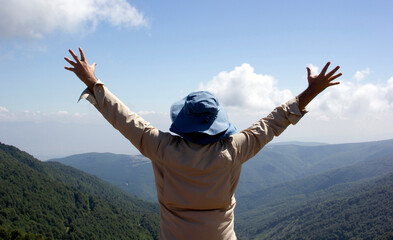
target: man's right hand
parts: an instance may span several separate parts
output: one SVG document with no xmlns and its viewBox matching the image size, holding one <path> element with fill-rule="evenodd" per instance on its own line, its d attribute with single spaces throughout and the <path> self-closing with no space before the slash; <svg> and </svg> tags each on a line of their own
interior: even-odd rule
<svg viewBox="0 0 393 240">
<path fill-rule="evenodd" d="M 306 107 L 307 104 L 319 94 L 327 88 L 336 85 L 340 83 L 341 82 L 333 82 L 333 79 L 334 80 L 342 75 L 341 73 L 335 74 L 340 67 L 338 66 L 334 68 L 334 69 L 327 73 L 326 73 L 328 68 L 330 64 L 330 62 L 328 62 L 324 67 L 319 75 L 311 75 L 311 70 L 307 67 L 308 78 L 308 82 L 309 84 L 306 90 L 302 92 L 302 93 L 298 95 L 299 103 L 299 109 L 302 110 Z"/>
</svg>

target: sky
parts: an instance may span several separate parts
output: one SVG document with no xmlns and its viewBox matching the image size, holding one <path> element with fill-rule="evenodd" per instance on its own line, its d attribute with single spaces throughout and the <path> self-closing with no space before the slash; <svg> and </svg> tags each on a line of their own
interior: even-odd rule
<svg viewBox="0 0 393 240">
<path fill-rule="evenodd" d="M 393 139 L 393 2 L 389 0 L 303 1 L 282 0 L 272 1 L 259 0 L 225 1 L 87 0 L 0 0 L 2 21 L 0 21 L 0 142 L 16 146 L 42 160 L 87 152 L 108 152 L 130 154 L 140 154 L 86 101 L 77 102 L 85 86 L 73 73 L 65 70 L 65 56 L 71 57 L 67 50 L 82 47 L 89 63 L 97 63 L 96 76 L 131 109 L 163 131 L 168 131 L 170 124 L 169 111 L 171 104 L 193 91 L 208 90 L 214 93 L 227 111 L 231 121 L 240 131 L 266 115 L 277 106 L 298 95 L 307 87 L 307 66 L 317 75 L 327 61 L 331 61 L 331 68 L 338 65 L 343 76 L 339 78 L 340 84 L 327 89 L 307 106 L 309 111 L 297 125 L 290 126 L 275 142 L 289 141 L 320 142 L 333 144 Z"/>
</svg>

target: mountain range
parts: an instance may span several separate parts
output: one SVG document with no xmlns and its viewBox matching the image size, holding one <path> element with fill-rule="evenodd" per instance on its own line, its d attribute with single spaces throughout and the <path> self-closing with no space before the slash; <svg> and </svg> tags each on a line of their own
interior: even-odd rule
<svg viewBox="0 0 393 240">
<path fill-rule="evenodd" d="M 374 239 L 375 235 L 383 239 L 393 239 L 393 190 L 393 155 L 389 154 L 376 157 L 371 160 L 341 168 L 289 182 L 283 183 L 246 195 L 239 197 L 236 212 L 237 220 L 236 229 L 242 239 L 301 239 L 303 235 L 311 239 Z"/>
<path fill-rule="evenodd" d="M 236 229 L 239 239 L 372 239 L 376 236 L 380 239 L 390 239 L 393 233 L 393 204 L 391 200 L 393 188 L 393 140 L 371 142 L 342 144 L 299 143 L 275 144 L 268 145 L 254 157 L 244 164 L 236 195 L 238 202 L 236 210 Z M 116 155 L 108 153 L 88 153 L 55 160 L 70 165 L 100 177 L 124 189 L 145 199 L 154 200 L 155 196 L 153 174 L 149 160 L 141 156 Z M 370 209 L 370 204 L 378 206 Z M 142 187 L 143 191 L 137 190 Z"/>
<path fill-rule="evenodd" d="M 393 140 L 387 140 L 384 141 L 344 144 L 314 144 L 308 143 L 305 145 L 301 143 L 281 144 L 276 144 L 268 145 L 264 148 L 255 156 L 243 165 L 240 180 L 236 192 L 236 196 L 242 196 L 269 187 L 274 186 L 278 184 L 303 178 L 313 175 L 367 161 L 385 155 L 393 155 Z M 155 185 L 153 173 L 150 160 L 140 155 L 134 156 L 130 155 L 106 153 L 86 153 L 66 157 L 48 160 L 59 162 L 76 168 L 99 177 L 135 195 L 147 200 L 156 201 Z"/>
<path fill-rule="evenodd" d="M 256 239 L 393 239 L 393 155 L 393 140 L 372 142 L 345 144 L 308 144 L 297 143 L 269 145 L 243 166 L 242 174 L 236 194 L 235 227 L 239 240 Z M 11 239 L 11 235 L 25 236 L 25 239 L 158 239 L 158 205 L 144 200 L 155 200 L 154 179 L 150 161 L 142 156 L 121 155 L 109 153 L 90 153 L 75 155 L 46 162 L 42 162 L 12 146 L 0 144 L 0 202 L 2 207 L 0 211 L 0 239 Z M 140 197 L 134 197 L 116 186 Z M 81 169 L 87 173 L 78 170 L 70 166 Z"/>
</svg>

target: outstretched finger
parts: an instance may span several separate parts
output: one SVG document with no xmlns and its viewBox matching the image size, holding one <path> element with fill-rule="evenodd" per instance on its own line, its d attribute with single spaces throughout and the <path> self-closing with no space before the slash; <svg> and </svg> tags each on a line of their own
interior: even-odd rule
<svg viewBox="0 0 393 240">
<path fill-rule="evenodd" d="M 328 68 L 330 64 L 330 62 L 327 62 L 323 69 L 322 70 L 320 74 L 321 75 L 325 76 L 323 75 L 325 75 Z"/>
<path fill-rule="evenodd" d="M 331 82 L 330 81 L 329 86 L 332 86 L 340 84 L 340 82 Z"/>
<path fill-rule="evenodd" d="M 80 53 L 81 57 L 81 61 L 86 61 L 85 55 L 82 49 L 83 48 L 79 48 Z"/>
<path fill-rule="evenodd" d="M 69 51 L 72 56 L 75 60 L 76 62 L 80 64 L 80 61 L 77 55 L 70 49 L 69 50 Z"/>
<path fill-rule="evenodd" d="M 340 67 L 341 66 L 336 66 L 334 69 L 327 74 L 326 73 L 326 77 L 331 78 L 329 77 L 333 76 Z"/>
<path fill-rule="evenodd" d="M 341 76 L 342 76 L 342 73 L 338 73 L 340 74 L 337 74 L 333 76 L 332 75 L 329 79 L 329 81 L 332 81 Z"/>
<path fill-rule="evenodd" d="M 64 68 L 69 71 L 70 71 L 74 72 L 74 68 L 65 66 Z"/>
<path fill-rule="evenodd" d="M 64 58 L 70 65 L 74 66 L 77 64 L 68 58 L 66 57 L 65 57 Z"/>
</svg>

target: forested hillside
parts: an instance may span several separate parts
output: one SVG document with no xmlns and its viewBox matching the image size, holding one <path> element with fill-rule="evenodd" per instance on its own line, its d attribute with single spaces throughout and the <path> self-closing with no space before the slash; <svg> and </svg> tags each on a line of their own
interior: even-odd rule
<svg viewBox="0 0 393 240">
<path fill-rule="evenodd" d="M 14 235 L 14 240 L 17 235 L 26 237 L 23 239 L 114 239 L 157 239 L 159 231 L 158 214 L 158 205 L 151 203 L 145 202 L 121 191 L 95 177 L 91 176 L 73 168 L 64 166 L 58 163 L 46 163 L 38 161 L 28 154 L 14 147 L 0 143 L 0 239 L 7 239 Z"/>
<path fill-rule="evenodd" d="M 384 156 L 379 156 L 372 160 L 291 182 L 280 184 L 239 198 L 236 213 L 236 229 L 240 239 L 393 239 L 393 155 L 389 154 Z"/>
<path fill-rule="evenodd" d="M 393 140 L 375 142 L 348 144 L 309 146 L 287 145 L 268 146 L 243 167 L 241 194 L 235 193 L 238 201 L 235 213 L 235 229 L 240 240 L 259 239 L 393 239 Z M 7 207 L 0 209 L 0 236 L 23 235 L 28 239 L 155 239 L 158 235 L 158 206 L 131 196 L 95 177 L 56 162 L 41 162 L 13 147 L 1 144 L 0 153 L 0 198 L 0 205 Z M 153 174 L 149 160 L 141 156 L 131 156 L 106 153 L 90 153 L 71 156 L 60 161 L 78 167 L 129 190 L 136 191 L 150 199 L 155 195 Z"/>
<path fill-rule="evenodd" d="M 279 239 L 292 240 L 299 239 L 311 239 L 315 240 L 324 239 L 382 239 L 389 240 L 393 239 L 393 173 L 382 177 L 362 183 L 352 184 L 347 184 L 340 186 L 313 195 L 292 197 L 291 199 L 282 200 L 266 205 L 258 210 L 237 216 L 237 233 L 240 240 L 249 239 Z"/>
</svg>

